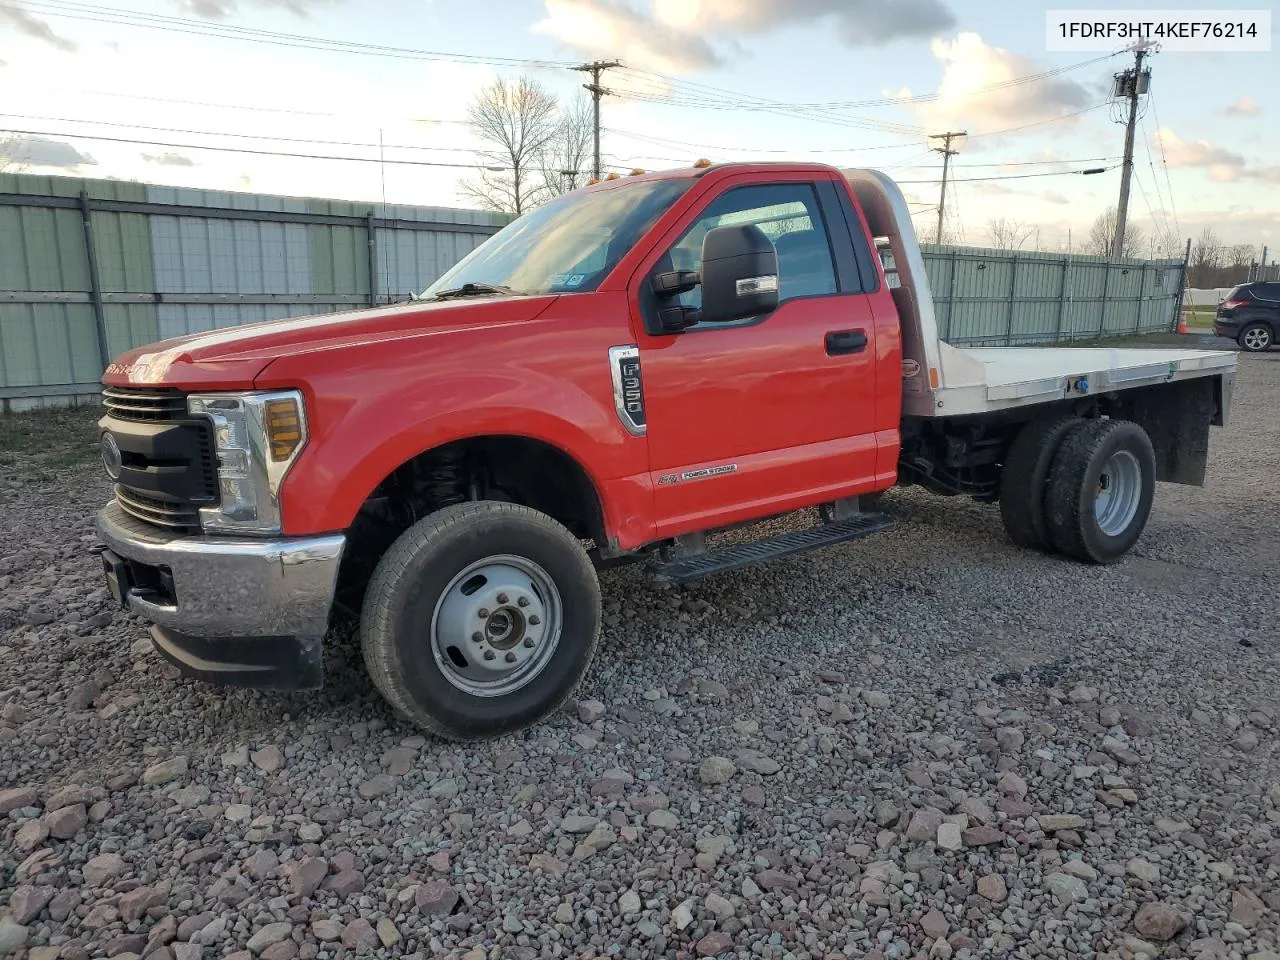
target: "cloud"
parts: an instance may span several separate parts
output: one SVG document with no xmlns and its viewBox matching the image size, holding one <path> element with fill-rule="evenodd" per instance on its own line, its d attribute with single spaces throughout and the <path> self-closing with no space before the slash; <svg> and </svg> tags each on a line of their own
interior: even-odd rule
<svg viewBox="0 0 1280 960">
<path fill-rule="evenodd" d="M 82 152 L 67 142 L 38 137 L 18 136 L 3 144 L 5 153 L 18 164 L 43 167 L 74 167 L 82 165 L 96 165 L 97 161 L 92 156 Z"/>
<path fill-rule="evenodd" d="M 971 134 L 988 133 L 1068 115 L 1089 106 L 1094 98 L 1086 87 L 1072 80 L 1055 78 L 1036 82 L 990 88 L 1043 71 L 1030 58 L 1001 48 L 987 45 L 977 33 L 961 32 L 952 40 L 935 39 L 931 46 L 934 57 L 945 65 L 937 98 L 910 106 L 917 118 L 929 129 L 963 129 Z M 900 98 L 911 93 L 904 89 L 894 94 Z"/>
<path fill-rule="evenodd" d="M 715 67 L 721 63 L 721 57 L 705 38 L 657 21 L 648 14 L 632 7 L 624 0 L 546 0 L 546 17 L 533 26 L 533 32 L 557 39 L 568 48 L 585 56 L 618 56 L 634 66 L 666 73 L 683 73 Z"/>
<path fill-rule="evenodd" d="M 795 24 L 831 23 L 845 43 L 857 46 L 880 45 L 903 39 L 931 37 L 955 25 L 955 18 L 943 0 L 647 0 L 545 0 L 546 16 L 534 25 L 533 32 L 557 39 L 568 48 L 584 56 L 617 56 L 634 66 L 669 73 L 686 73 L 720 66 L 743 36 L 766 34 Z M 201 3 L 228 4 L 235 0 L 187 0 Z"/>
<path fill-rule="evenodd" d="M 1227 116 L 1248 117 L 1256 117 L 1262 114 L 1262 108 L 1257 102 L 1247 95 L 1243 95 L 1233 103 L 1223 108 L 1222 113 Z"/>
<path fill-rule="evenodd" d="M 55 33 L 47 23 L 32 16 L 19 8 L 0 1 L 0 25 L 9 24 L 20 33 L 32 38 L 45 42 L 64 52 L 74 52 L 78 49 L 75 43 Z M 0 28 L 0 33 L 5 32 Z"/>
<path fill-rule="evenodd" d="M 1041 199 L 1047 202 L 1056 204 L 1065 205 L 1071 202 L 1067 197 L 1058 191 L 1050 190 L 1046 190 L 1039 195 Z"/>
<path fill-rule="evenodd" d="M 955 26 L 955 17 L 941 0 L 654 0 L 654 19 L 693 35 L 710 34 L 724 36 L 767 33 L 781 27 L 832 20 L 845 43 L 859 46 L 880 45 L 903 39 L 929 37 Z"/>
<path fill-rule="evenodd" d="M 229 18 L 239 10 L 239 0 L 180 0 L 179 6 L 184 10 L 202 18 L 212 20 L 224 20 Z M 283 8 L 301 18 L 307 18 L 310 12 L 308 0 L 251 0 L 257 6 Z M 334 0 L 310 0 L 310 5 L 328 3 Z"/>
<path fill-rule="evenodd" d="M 1238 181 L 1244 172 L 1245 158 L 1241 155 L 1203 139 L 1190 141 L 1181 139 L 1166 126 L 1157 131 L 1156 138 L 1164 153 L 1168 166 L 1200 168 L 1206 169 L 1211 180 L 1222 182 Z"/>
<path fill-rule="evenodd" d="M 161 165 L 170 166 L 192 167 L 197 165 L 195 161 L 184 155 L 171 151 L 158 154 L 143 152 L 142 156 L 145 161 Z"/>
<path fill-rule="evenodd" d="M 1280 166 L 1271 166 L 1245 172 L 1244 177 L 1254 179 L 1270 184 L 1275 184 L 1280 185 Z"/>
</svg>

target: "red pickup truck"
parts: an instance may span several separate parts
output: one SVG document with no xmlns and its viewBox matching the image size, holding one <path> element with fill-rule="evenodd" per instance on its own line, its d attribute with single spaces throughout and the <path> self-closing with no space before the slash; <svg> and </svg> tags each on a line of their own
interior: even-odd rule
<svg viewBox="0 0 1280 960">
<path fill-rule="evenodd" d="M 104 374 L 103 458 L 115 495 L 97 518 L 105 576 L 119 603 L 148 621 L 158 651 L 200 678 L 271 688 L 311 688 L 323 682 L 322 640 L 335 610 L 358 614 L 365 661 L 378 689 L 401 714 L 438 735 L 468 739 L 520 728 L 556 710 L 574 690 L 597 648 L 601 620 L 597 567 L 645 559 L 658 579 L 674 583 L 871 534 L 891 523 L 869 500 L 896 483 L 998 503 L 1013 541 L 1090 562 L 1115 562 L 1133 546 L 1150 513 L 1156 480 L 1203 483 L 1209 426 L 1225 422 L 1234 378 L 1234 355 L 1200 350 L 959 349 L 939 341 L 924 266 L 901 191 L 884 174 L 803 163 L 699 166 L 611 180 L 563 196 L 511 223 L 409 304 L 220 330 L 143 347 L 119 357 Z M 708 532 L 816 506 L 815 525 L 787 535 L 708 550 Z"/>
</svg>

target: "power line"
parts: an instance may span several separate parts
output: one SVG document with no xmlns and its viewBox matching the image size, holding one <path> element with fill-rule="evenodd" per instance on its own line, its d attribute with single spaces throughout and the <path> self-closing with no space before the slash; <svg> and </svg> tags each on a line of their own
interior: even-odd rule
<svg viewBox="0 0 1280 960">
<path fill-rule="evenodd" d="M 688 142 L 635 133 L 618 129 L 605 127 L 605 131 L 615 135 L 668 146 L 686 147 L 726 152 L 762 153 L 795 155 L 799 153 L 838 153 L 893 149 L 907 149 L 917 145 L 908 143 L 875 145 L 841 148 L 818 148 L 799 151 L 794 148 L 778 149 L 769 149 L 757 147 L 733 147 L 722 145 Z"/>
<path fill-rule="evenodd" d="M 1002 135 L 1071 119 L 1101 108 L 1108 105 L 1107 101 L 1074 112 L 1010 128 L 994 131 L 982 132 L 970 135 L 969 139 Z"/>
<path fill-rule="evenodd" d="M 1009 161 L 963 164 L 957 164 L 955 169 L 966 169 L 980 167 L 999 166 L 997 167 L 1036 165 L 1046 165 L 1091 162 L 1109 162 L 1120 158 L 1116 156 L 1108 156 L 1106 157 L 1080 158 L 1053 160 Z"/>
<path fill-rule="evenodd" d="M 889 97 L 857 101 L 802 102 L 773 101 L 767 98 L 753 97 L 708 84 L 685 80 L 651 71 L 628 68 L 627 73 L 640 79 L 655 78 L 657 82 L 649 81 L 655 87 L 689 88 L 693 91 L 755 100 L 777 106 L 826 110 L 845 109 L 859 109 L 881 106 L 892 106 L 935 101 L 941 96 L 941 92 L 900 97 Z M 1087 60 L 1020 77 L 1013 78 L 977 88 L 971 93 L 984 93 L 1042 81 L 1119 56 L 1120 50 Z"/>
<path fill-rule="evenodd" d="M 183 149 L 254 155 L 364 163 L 382 163 L 393 165 L 460 169 L 481 169 L 497 172 L 508 170 L 506 166 L 485 164 L 470 164 L 436 161 L 390 159 L 384 160 L 374 157 L 355 157 L 208 145 L 169 142 L 154 140 L 71 133 L 61 131 L 2 129 L 0 133 L 28 136 L 58 137 L 94 141 L 135 144 Z"/>
<path fill-rule="evenodd" d="M 978 177 L 972 178 L 949 178 L 948 183 L 978 182 L 983 181 L 1018 179 L 1070 175 L 1087 175 L 1107 172 L 1116 169 L 1116 165 L 1087 170 L 1057 171 L 1023 174 L 1014 174 L 1003 176 Z M 943 182 L 940 180 L 895 180 L 900 184 L 937 184 Z"/>
<path fill-rule="evenodd" d="M 46 16 L 85 21 L 139 27 L 177 33 L 239 40 L 288 47 L 403 59 L 430 60 L 507 66 L 568 67 L 570 62 L 447 52 L 346 41 L 218 23 L 201 20 L 105 7 L 66 0 L 26 0 L 24 7 Z"/>
<path fill-rule="evenodd" d="M 1157 128 L 1157 138 L 1159 145 L 1169 198 L 1170 206 L 1179 237 L 1181 238 L 1182 232 L 1173 193 L 1173 190 L 1163 144 L 1163 139 L 1160 135 L 1161 126 L 1154 91 L 1150 90 L 1148 94 L 1148 102 L 1150 103 Z"/>
<path fill-rule="evenodd" d="M 1163 195 L 1161 189 L 1158 176 L 1155 169 L 1153 155 L 1150 149 L 1149 136 L 1145 123 L 1145 118 L 1140 118 L 1143 144 L 1147 157 L 1153 183 L 1161 213 L 1161 220 L 1157 227 L 1164 233 L 1171 233 L 1171 226 Z"/>
<path fill-rule="evenodd" d="M 327 146 L 345 146 L 442 152 L 489 153 L 482 149 L 464 147 L 448 147 L 399 144 L 385 144 L 356 141 L 339 141 L 320 139 L 288 137 L 273 135 L 201 130 L 153 126 L 128 122 L 117 122 L 71 117 L 57 117 L 0 113 L 0 117 L 47 122 L 69 122 L 146 131 L 242 139 L 265 140 L 280 142 L 313 144 Z"/>
<path fill-rule="evenodd" d="M 75 94 L 79 96 L 92 96 L 125 99 L 183 106 L 191 106 L 252 112 L 273 113 L 322 118 L 349 118 L 368 119 L 368 114 L 315 111 L 290 108 L 179 99 L 111 91 L 88 90 L 29 84 L 23 89 Z M 423 117 L 400 117 L 390 118 L 416 123 L 470 125 L 470 121 L 466 120 Z"/>
</svg>

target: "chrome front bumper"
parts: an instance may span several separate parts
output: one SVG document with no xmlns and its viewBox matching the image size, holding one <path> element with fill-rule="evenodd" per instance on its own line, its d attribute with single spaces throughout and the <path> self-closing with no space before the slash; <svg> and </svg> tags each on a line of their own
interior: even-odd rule
<svg viewBox="0 0 1280 960">
<path fill-rule="evenodd" d="M 133 519 L 112 501 L 97 516 L 97 531 L 109 550 L 127 562 L 160 571 L 169 590 L 142 589 L 130 583 L 119 584 L 121 603 L 134 613 L 173 634 L 190 637 L 225 638 L 299 638 L 319 641 L 327 629 L 345 538 L 340 534 L 301 538 L 263 539 L 213 537 L 170 533 Z"/>
</svg>

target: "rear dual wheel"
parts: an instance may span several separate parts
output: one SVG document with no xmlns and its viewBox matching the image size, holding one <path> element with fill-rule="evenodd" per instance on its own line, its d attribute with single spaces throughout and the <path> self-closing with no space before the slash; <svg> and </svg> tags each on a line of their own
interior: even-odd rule
<svg viewBox="0 0 1280 960">
<path fill-rule="evenodd" d="M 1004 466 L 1001 501 L 1002 516 L 1011 539 L 1022 546 L 1058 552 L 1084 562 L 1107 564 L 1116 562 L 1131 550 L 1147 524 L 1154 497 L 1155 459 L 1150 439 L 1139 425 L 1126 421 L 1067 417 L 1028 424 L 1014 441 Z"/>
</svg>

